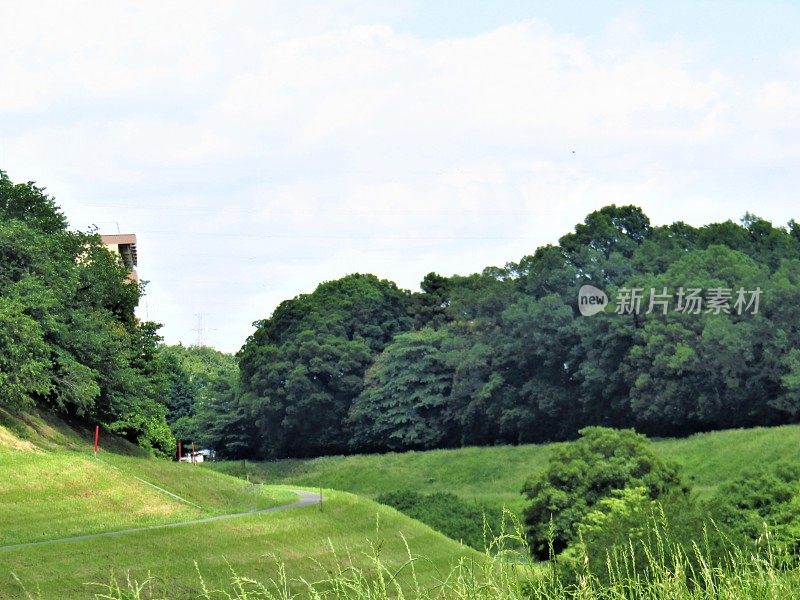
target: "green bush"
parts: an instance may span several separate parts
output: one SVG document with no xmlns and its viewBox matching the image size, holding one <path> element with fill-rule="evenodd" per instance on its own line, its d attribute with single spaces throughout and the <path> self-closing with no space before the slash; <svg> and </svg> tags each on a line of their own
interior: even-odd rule
<svg viewBox="0 0 800 600">
<path fill-rule="evenodd" d="M 559 554 L 576 540 L 579 525 L 602 500 L 613 497 L 615 491 L 631 488 L 642 488 L 647 498 L 654 499 L 667 493 L 686 491 L 679 479 L 677 467 L 658 458 L 646 437 L 629 430 L 619 430 L 597 427 L 581 429 L 581 439 L 560 445 L 553 449 L 548 467 L 528 480 L 522 491 L 531 502 L 524 512 L 530 546 L 538 558 L 547 559 L 551 553 Z"/>
<path fill-rule="evenodd" d="M 656 500 L 650 499 L 645 488 L 639 487 L 613 491 L 610 496 L 599 501 L 577 526 L 578 539 L 558 556 L 558 563 L 565 576 L 575 576 L 586 571 L 603 583 L 608 583 L 614 571 L 622 570 L 631 575 L 642 576 L 654 569 L 682 562 L 696 569 L 700 569 L 698 549 L 704 560 L 717 564 L 722 563 L 733 552 L 748 552 L 751 548 L 736 542 L 736 538 L 714 521 L 706 506 L 685 493 L 673 493 Z"/>
<path fill-rule="evenodd" d="M 774 552 L 778 553 L 785 561 L 795 562 L 800 556 L 800 480 L 800 464 L 779 463 L 747 471 L 740 477 L 720 487 L 709 503 L 708 509 L 718 523 L 729 531 L 731 536 L 743 543 L 750 543 L 762 552 L 768 541 Z M 767 526 L 770 532 L 769 538 L 764 534 Z"/>
<path fill-rule="evenodd" d="M 443 492 L 424 494 L 409 490 L 404 490 L 383 494 L 377 497 L 378 502 L 393 507 L 407 515 L 422 522 L 452 538 L 479 550 L 483 550 L 489 540 L 493 539 L 500 532 L 502 515 L 496 508 L 486 506 L 474 501 L 465 500 L 451 493 Z"/>
</svg>

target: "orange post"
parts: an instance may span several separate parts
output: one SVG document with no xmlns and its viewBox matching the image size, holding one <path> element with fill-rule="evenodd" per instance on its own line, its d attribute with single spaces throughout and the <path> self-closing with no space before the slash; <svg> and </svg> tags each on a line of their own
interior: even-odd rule
<svg viewBox="0 0 800 600">
<path fill-rule="evenodd" d="M 99 445 L 99 425 L 97 425 L 95 431 L 94 445 L 93 449 L 96 457 L 98 451 Z"/>
</svg>

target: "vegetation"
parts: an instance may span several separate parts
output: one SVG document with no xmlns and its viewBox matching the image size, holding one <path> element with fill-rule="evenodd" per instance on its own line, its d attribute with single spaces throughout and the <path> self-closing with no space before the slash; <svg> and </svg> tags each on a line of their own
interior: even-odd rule
<svg viewBox="0 0 800 600">
<path fill-rule="evenodd" d="M 351 402 L 362 391 L 364 374 L 371 361 L 391 342 L 393 335 L 410 327 L 405 304 L 407 295 L 393 284 L 370 275 L 352 275 L 336 281 L 323 284 L 311 295 L 303 295 L 281 304 L 269 319 L 262 321 L 240 352 L 242 402 L 255 418 L 259 433 L 257 454 L 261 456 L 311 456 L 343 452 L 348 449 L 349 439 L 346 420 Z"/>
<path fill-rule="evenodd" d="M 794 307 L 800 303 L 800 225 L 777 228 L 757 217 L 696 228 L 680 223 L 655 228 L 636 206 L 609 206 L 591 214 L 558 242 L 516 262 L 469 276 L 426 275 L 417 294 L 371 275 L 353 274 L 282 303 L 234 356 L 205 348 L 162 345 L 156 323 L 142 322 L 133 313 L 143 291 L 94 232 L 73 232 L 51 198 L 33 184 L 16 185 L 0 172 L 0 551 L 0 597 L 81 597 L 87 581 L 118 580 L 97 597 L 212 597 L 212 587 L 223 597 L 288 597 L 297 590 L 318 597 L 449 597 L 700 598 L 742 594 L 790 598 L 800 585 L 800 461 L 785 456 L 787 444 L 800 441 L 800 426 L 756 428 L 800 419 L 800 333 Z M 652 289 L 681 304 L 692 289 L 719 310 L 622 310 L 625 292 Z M 211 448 L 232 461 L 208 469 L 152 458 L 173 453 L 177 441 Z M 256 512 L 293 501 L 288 482 L 325 488 L 323 504 L 266 515 Z M 585 283 L 609 292 L 616 308 L 584 319 L 574 298 Z M 751 428 L 652 442 L 642 435 L 677 435 L 730 427 Z M 759 291 L 760 310 L 743 311 L 732 295 Z M 86 452 L 94 423 L 102 424 L 103 448 L 96 458 Z M 525 533 L 503 534 L 503 527 L 522 514 Z M 424 562 L 409 553 L 417 542 L 427 548 Z M 475 551 L 500 530 L 501 536 L 482 554 Z M 380 455 L 310 457 L 370 451 Z M 379 504 L 334 488 L 376 497 Z M 248 571 L 267 584 L 235 576 Z M 508 444 L 570 440 L 538 446 Z M 203 579 L 187 567 L 194 560 Z"/>
<path fill-rule="evenodd" d="M 457 539 L 470 540 L 484 516 L 460 519 L 461 510 L 453 508 L 453 518 L 439 518 L 439 509 L 426 510 L 426 501 L 435 493 L 457 495 L 460 506 L 479 507 L 490 518 L 504 508 L 520 516 L 531 506 L 520 493 L 527 479 L 540 480 L 553 495 L 556 490 L 548 481 L 576 482 L 565 494 L 571 500 L 564 506 L 539 504 L 532 530 L 537 534 L 529 539 L 540 558 L 549 556 L 551 540 L 556 551 L 572 546 L 559 560 L 573 565 L 578 556 L 591 555 L 594 564 L 603 565 L 607 549 L 621 539 L 636 538 L 641 549 L 655 538 L 644 538 L 645 532 L 659 529 L 665 518 L 671 524 L 668 539 L 690 556 L 695 542 L 720 559 L 734 546 L 752 553 L 763 550 L 765 523 L 769 523 L 774 549 L 788 548 L 800 517 L 796 505 L 799 481 L 791 476 L 800 461 L 786 456 L 786 448 L 800 443 L 800 426 L 710 432 L 681 439 L 658 440 L 649 445 L 641 437 L 625 432 L 595 432 L 608 440 L 617 456 L 598 467 L 602 454 L 595 457 L 579 444 L 477 448 L 284 460 L 259 463 L 248 461 L 216 463 L 208 467 L 255 481 L 336 487 L 385 501 Z M 761 485 L 745 479 L 754 464 L 781 464 L 791 460 L 773 476 L 768 469 Z M 759 510 L 732 511 L 730 506 L 747 506 L 730 491 L 730 486 L 752 492 L 751 506 L 759 499 Z M 397 489 L 416 491 L 411 495 L 417 502 L 393 499 Z M 640 471 L 632 478 L 630 467 L 655 468 L 654 475 Z M 552 526 L 560 524 L 563 534 L 560 543 Z M 767 508 L 765 499 L 776 493 L 779 498 Z M 580 526 L 581 544 L 575 541 Z M 652 498 L 647 486 L 658 493 Z M 640 458 L 630 461 L 631 452 Z M 670 485 L 653 485 L 659 480 Z"/>
<path fill-rule="evenodd" d="M 365 455 L 335 456 L 310 459 L 288 459 L 268 462 L 238 461 L 207 463 L 204 467 L 259 482 L 340 489 L 373 498 L 402 488 L 428 493 L 437 491 L 454 493 L 467 500 L 477 500 L 500 509 L 504 506 L 520 514 L 525 505 L 521 490 L 529 475 L 546 469 L 556 444 L 539 445 L 497 446 Z M 791 425 L 704 433 L 677 439 L 655 439 L 651 448 L 660 459 L 678 464 L 681 478 L 701 499 L 710 499 L 723 484 L 735 480 L 755 466 L 786 462 L 799 463 L 800 459 L 786 452 L 800 445 L 800 426 Z"/>
<path fill-rule="evenodd" d="M 94 597 L 101 589 L 88 583 L 108 581 L 111 574 L 119 580 L 152 578 L 160 594 L 172 600 L 199 597 L 201 589 L 193 563 L 204 573 L 207 585 L 220 588 L 228 583 L 231 568 L 263 578 L 279 577 L 278 562 L 310 579 L 320 578 L 338 563 L 330 549 L 333 543 L 342 559 L 349 551 L 353 568 L 367 569 L 370 563 L 365 554 L 380 546 L 387 565 L 397 571 L 405 561 L 405 542 L 424 549 L 429 560 L 417 568 L 420 579 L 429 582 L 460 556 L 477 557 L 477 553 L 388 507 L 345 493 L 325 489 L 323 507 L 314 506 L 179 527 L 152 529 L 128 534 L 9 549 L 1 546 L 123 529 L 167 524 L 291 503 L 296 497 L 287 487 L 255 485 L 196 466 L 145 456 L 134 446 L 104 435 L 101 448 L 113 447 L 115 452 L 101 450 L 100 461 L 91 457 L 91 438 L 88 431 L 76 430 L 48 416 L 4 421 L 11 427 L 0 426 L 0 597 L 7 599 L 25 598 L 62 599 Z M 146 480 L 193 503 L 185 503 L 134 478 Z M 25 431 L 24 439 L 14 432 Z"/>
<path fill-rule="evenodd" d="M 326 490 L 322 512 L 315 506 L 185 527 L 145 531 L 124 536 L 81 540 L 63 544 L 0 551 L 0 598 L 25 598 L 23 590 L 12 574 L 34 595 L 47 599 L 89 598 L 97 589 L 86 585 L 91 582 L 107 582 L 111 573 L 122 582 L 129 575 L 141 581 L 152 575 L 162 595 L 171 600 L 199 597 L 201 588 L 194 563 L 204 575 L 206 586 L 224 587 L 229 581 L 231 568 L 254 577 L 265 578 L 278 577 L 280 564 L 311 581 L 325 577 L 326 570 L 336 567 L 337 558 L 330 553 L 333 545 L 341 560 L 349 560 L 354 568 L 369 568 L 369 558 L 364 555 L 380 545 L 387 565 L 395 572 L 406 562 L 406 541 L 413 547 L 425 548 L 426 560 L 418 565 L 418 576 L 428 585 L 454 561 L 461 556 L 477 556 L 476 552 L 391 509 L 348 494 Z"/>
<path fill-rule="evenodd" d="M 708 560 L 697 547 L 691 556 L 665 542 L 657 545 L 657 551 L 646 558 L 648 566 L 641 575 L 632 571 L 634 547 L 622 550 L 605 564 L 605 576 L 601 579 L 587 570 L 577 577 L 566 577 L 556 564 L 539 565 L 514 548 L 523 537 L 510 533 L 496 539 L 481 561 L 463 558 L 451 564 L 432 584 L 417 573 L 427 565 L 425 558 L 408 551 L 407 558 L 401 570 L 386 559 L 381 547 L 374 548 L 366 555 L 367 565 L 356 567 L 341 557 L 318 578 L 311 579 L 293 570 L 291 565 L 279 564 L 277 576 L 262 579 L 241 576 L 234 570 L 229 571 L 228 581 L 221 587 L 210 586 L 205 579 L 207 573 L 200 569 L 197 580 L 203 591 L 197 596 L 204 599 L 223 598 L 242 600 L 288 600 L 299 596 L 318 599 L 385 600 L 392 598 L 411 598 L 422 600 L 465 598 L 492 600 L 520 600 L 534 598 L 541 600 L 658 600 L 779 599 L 796 597 L 800 591 L 800 575 L 796 569 L 784 569 L 768 560 L 733 550 L 720 562 Z M 150 579 L 140 583 L 129 579 L 121 584 L 116 580 L 98 587 L 104 591 L 97 597 L 113 600 L 138 600 L 163 598 L 158 580 Z"/>
<path fill-rule="evenodd" d="M 255 432 L 250 416 L 237 401 L 239 378 L 238 364 L 234 356 L 206 347 L 191 347 L 162 345 L 158 352 L 166 370 L 169 384 L 167 400 L 168 422 L 176 436 L 185 446 L 194 442 L 197 448 L 213 448 L 220 457 L 233 458 L 251 455 Z"/>
<path fill-rule="evenodd" d="M 581 530 L 576 524 L 581 523 L 603 502 L 615 498 L 619 500 L 653 500 L 678 491 L 682 491 L 677 467 L 658 458 L 645 437 L 628 430 L 616 430 L 594 427 L 582 430 L 578 441 L 553 447 L 547 469 L 536 473 L 524 484 L 523 492 L 529 501 L 524 513 L 530 547 L 540 559 L 547 559 L 553 552 L 560 553 L 578 538 Z M 633 496 L 619 496 L 619 492 L 635 489 L 638 493 Z"/>
<path fill-rule="evenodd" d="M 800 554 L 800 509 L 797 484 L 800 480 L 800 464 L 781 462 L 757 469 L 748 469 L 732 481 L 725 482 L 713 497 L 708 508 L 718 522 L 734 539 L 748 541 L 757 549 L 763 550 L 768 540 L 777 556 L 785 557 L 790 563 L 796 563 Z M 764 532 L 765 523 L 769 526 L 770 534 L 769 540 L 765 539 Z"/>
<path fill-rule="evenodd" d="M 15 430 L 28 433 L 22 438 L 4 426 L 0 428 L 0 545 L 24 543 L 69 536 L 197 519 L 221 514 L 261 509 L 291 502 L 296 497 L 288 491 L 249 485 L 240 480 L 186 465 L 143 457 L 135 447 L 105 435 L 97 460 L 89 453 L 91 437 L 88 431 L 83 435 L 53 418 L 49 423 L 38 418 L 27 418 L 28 422 L 44 431 L 39 433 L 24 421 L 15 423 Z M 156 485 L 180 497 L 183 502 L 147 484 Z M 106 445 L 117 451 L 106 451 Z"/>
<path fill-rule="evenodd" d="M 137 598 L 127 582 L 144 581 L 141 598 L 201 598 L 204 590 L 225 590 L 234 597 L 258 598 L 258 580 L 275 595 L 315 590 L 323 597 L 360 598 L 370 589 L 374 598 L 398 595 L 397 585 L 407 597 L 442 598 L 474 591 L 469 597 L 505 598 L 705 598 L 714 591 L 715 597 L 793 597 L 800 583 L 787 541 L 790 537 L 797 482 L 790 464 L 762 474 L 749 473 L 746 467 L 752 457 L 775 457 L 800 433 L 796 426 L 763 430 L 721 432 L 653 443 L 655 454 L 633 433 L 590 430 L 582 441 L 564 446 L 484 448 L 278 462 L 326 467 L 343 476 L 343 463 L 355 461 L 376 474 L 362 485 L 389 485 L 388 480 L 404 472 L 433 481 L 427 488 L 445 488 L 462 481 L 458 491 L 485 488 L 494 480 L 502 491 L 510 456 L 523 455 L 514 469 L 521 475 L 530 456 L 544 474 L 558 472 L 546 466 L 549 458 L 571 447 L 572 463 L 592 455 L 588 450 L 619 436 L 623 451 L 614 464 L 623 472 L 633 464 L 650 465 L 648 474 L 668 467 L 658 456 L 684 456 L 684 466 L 701 457 L 713 466 L 726 448 L 728 470 L 719 474 L 717 488 L 705 492 L 702 507 L 684 493 L 654 501 L 640 483 L 649 477 L 625 478 L 630 486 L 609 490 L 581 519 L 581 538 L 551 563 L 540 563 L 518 550 L 528 542 L 521 532 L 509 535 L 481 555 L 392 510 L 358 497 L 325 489 L 323 506 L 172 529 L 155 529 L 118 537 L 77 540 L 64 544 L 1 550 L 0 597 L 35 597 L 83 598 L 95 592 L 113 597 Z M 261 492 L 264 505 L 287 501 L 286 487 L 253 485 L 198 467 L 139 456 L 140 450 L 114 438 L 103 440 L 117 452 L 101 452 L 102 462 L 86 457 L 91 432 L 69 428 L 49 417 L 27 417 L 22 422 L 6 415 L 0 436 L 0 476 L 11 484 L 0 488 L 0 505 L 11 511 L 0 517 L 5 540 L 30 541 L 53 536 L 183 520 L 197 513 L 217 514 L 254 508 L 252 490 Z M 464 508 L 476 506 L 474 500 L 443 493 L 406 493 L 383 499 L 408 511 L 419 510 L 421 518 L 437 517 L 442 530 Z M 747 527 L 717 540 L 705 509 L 716 504 L 730 505 L 763 519 L 750 545 L 739 542 L 755 532 Z M 133 479 L 134 474 L 203 507 L 185 504 Z M 86 587 L 86 581 L 108 582 L 110 572 L 121 585 Z M 16 494 L 36 499 L 21 519 L 18 510 L 24 503 Z M 406 537 L 415 559 L 411 564 L 400 531 Z M 729 449 L 738 445 L 747 451 L 732 456 Z M 754 524 L 734 514 L 734 523 Z M 350 464 L 352 482 L 360 479 Z M 504 530 L 494 522 L 491 533 Z"/>
<path fill-rule="evenodd" d="M 800 335 L 793 307 L 800 303 L 800 226 L 792 222 L 782 229 L 748 213 L 739 225 L 730 221 L 697 228 L 681 223 L 657 227 L 635 206 L 610 206 L 592 213 L 557 245 L 544 247 L 518 261 L 474 275 L 445 277 L 432 273 L 423 278 L 420 294 L 404 292 L 371 276 L 355 275 L 322 284 L 315 292 L 284 301 L 271 317 L 263 320 L 240 354 L 242 378 L 240 399 L 232 404 L 258 419 L 258 436 L 250 441 L 251 457 L 271 459 L 338 453 L 443 448 L 470 445 L 513 444 L 571 439 L 585 426 L 631 427 L 650 435 L 686 435 L 698 431 L 796 422 L 800 414 Z M 576 301 L 579 287 L 591 283 L 617 300 L 613 308 L 589 318 L 581 317 Z M 644 290 L 639 312 L 622 310 L 625 290 Z M 699 313 L 687 309 L 687 293 L 695 288 L 706 305 Z M 667 296 L 671 310 L 649 303 L 650 290 Z M 720 293 L 727 298 L 715 310 L 713 302 Z M 751 293 L 760 290 L 757 310 Z"/>
<path fill-rule="evenodd" d="M 166 409 L 161 403 L 165 382 L 156 357 L 158 324 L 139 321 L 133 314 L 144 287 L 128 279 L 128 271 L 117 257 L 108 252 L 96 232 L 68 232 L 66 219 L 43 189 L 31 183 L 15 184 L 0 170 L 0 408 L 20 412 L 38 406 L 97 423 L 145 447 L 167 455 L 174 450 L 175 441 L 166 421 Z"/>
<path fill-rule="evenodd" d="M 800 336 L 793 307 L 800 303 L 800 225 L 777 227 L 748 213 L 739 224 L 728 221 L 696 228 L 682 223 L 654 227 L 636 206 L 609 206 L 590 214 L 556 245 L 543 247 L 518 262 L 467 276 L 426 275 L 417 294 L 371 275 L 356 274 L 323 283 L 313 292 L 285 301 L 258 326 L 236 357 L 209 349 L 161 346 L 157 325 L 134 317 L 144 287 L 129 280 L 120 260 L 106 250 L 96 232 L 73 232 L 52 199 L 32 183 L 16 185 L 0 172 L 0 407 L 19 412 L 37 406 L 104 427 L 165 456 L 174 453 L 176 440 L 212 448 L 224 457 L 262 459 L 554 441 L 575 438 L 585 426 L 631 427 L 649 435 L 684 435 L 704 430 L 790 423 L 800 418 Z M 721 310 L 663 312 L 645 298 L 640 313 L 606 311 L 589 318 L 581 317 L 575 299 L 584 283 L 606 290 L 620 308 L 625 289 L 666 292 L 675 309 L 692 288 L 708 303 L 723 290 L 730 296 Z M 743 311 L 737 293 L 760 290 L 758 310 Z"/>
<path fill-rule="evenodd" d="M 377 496 L 377 502 L 393 507 L 407 515 L 424 523 L 452 538 L 479 550 L 484 550 L 501 530 L 502 520 L 502 513 L 494 507 L 463 499 L 453 493 L 437 492 L 426 494 L 409 490 L 403 490 Z"/>
</svg>

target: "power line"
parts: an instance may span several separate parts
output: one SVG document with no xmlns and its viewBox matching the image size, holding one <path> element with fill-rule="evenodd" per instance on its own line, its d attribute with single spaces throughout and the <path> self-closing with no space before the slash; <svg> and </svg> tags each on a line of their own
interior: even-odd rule
<svg viewBox="0 0 800 600">
<path fill-rule="evenodd" d="M 390 236 L 364 235 L 333 235 L 293 234 L 256 234 L 212 232 L 192 232 L 186 234 L 187 239 L 198 236 L 227 237 L 265 239 L 327 239 L 350 240 L 362 240 L 366 241 L 377 240 L 431 240 L 438 241 L 461 240 L 527 240 L 538 239 L 538 236 L 420 236 Z M 168 236 L 175 237 L 175 231 L 145 230 L 142 235 Z"/>
</svg>

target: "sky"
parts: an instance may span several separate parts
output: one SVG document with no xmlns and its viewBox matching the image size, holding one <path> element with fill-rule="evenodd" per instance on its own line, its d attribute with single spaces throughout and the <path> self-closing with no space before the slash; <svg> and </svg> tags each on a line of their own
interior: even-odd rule
<svg viewBox="0 0 800 600">
<path fill-rule="evenodd" d="M 800 2 L 443 2 L 93 1 L 0 1 L 0 166 L 14 181 L 34 181 L 47 188 L 76 230 L 95 226 L 103 233 L 137 233 L 140 277 L 148 282 L 138 316 L 162 323 L 166 342 L 203 343 L 234 352 L 281 301 L 312 291 L 320 282 L 367 271 L 415 291 L 425 273 L 466 274 L 522 258 L 571 230 L 588 213 L 610 203 L 640 205 L 656 225 L 682 220 L 695 225 L 740 218 L 748 210 L 779 225 L 800 217 Z"/>
</svg>

